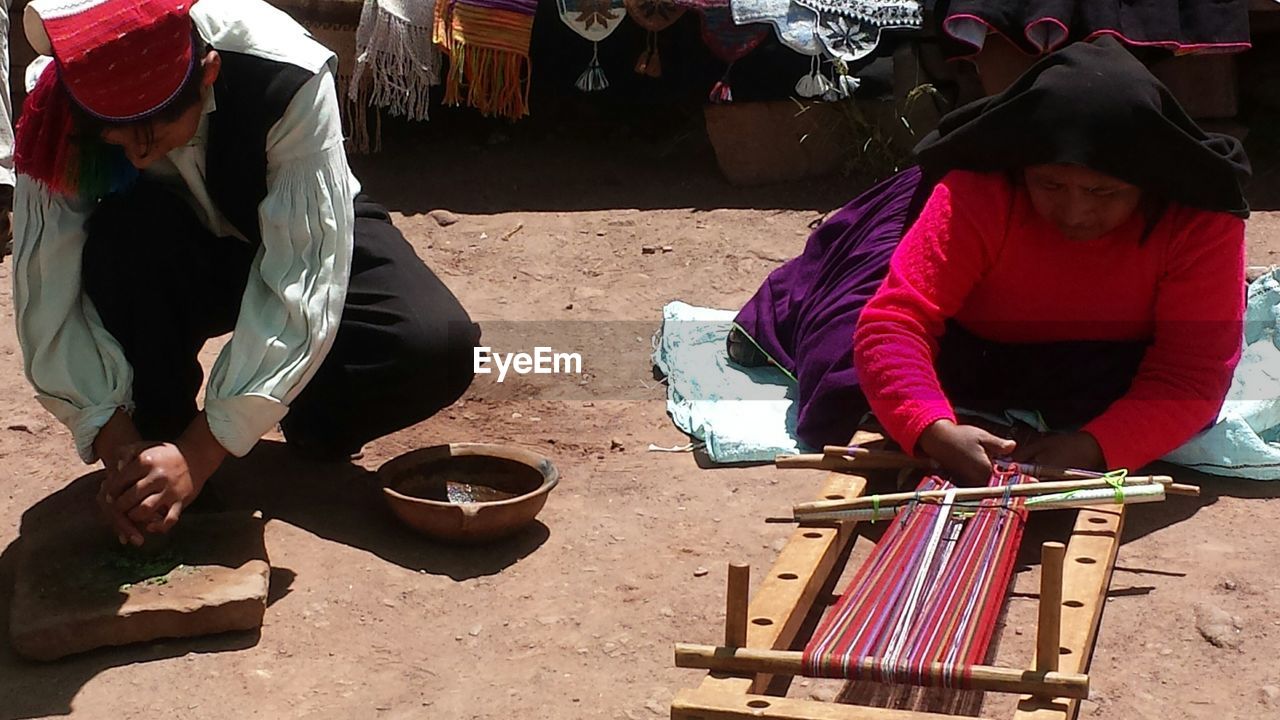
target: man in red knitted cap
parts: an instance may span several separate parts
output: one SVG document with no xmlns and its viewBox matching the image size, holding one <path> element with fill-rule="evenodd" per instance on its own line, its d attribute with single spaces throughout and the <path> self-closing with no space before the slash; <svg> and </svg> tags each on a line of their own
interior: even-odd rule
<svg viewBox="0 0 1280 720">
<path fill-rule="evenodd" d="M 367 441 L 419 421 L 455 401 L 469 385 L 478 330 L 453 295 L 418 258 L 381 207 L 364 198 L 345 158 L 334 79 L 335 57 L 282 12 L 255 0 L 34 0 L 24 21 L 33 46 L 54 58 L 29 96 L 17 131 L 14 287 L 19 336 L 27 373 L 41 403 L 70 428 L 83 461 L 102 460 L 107 472 L 98 497 L 122 542 L 142 543 L 144 531 L 167 532 L 227 455 L 246 455 L 264 433 L 279 424 L 289 444 L 313 456 L 347 458 Z M 204 374 L 196 356 L 206 340 L 232 333 L 209 374 L 202 409 L 195 401 Z"/>
</svg>

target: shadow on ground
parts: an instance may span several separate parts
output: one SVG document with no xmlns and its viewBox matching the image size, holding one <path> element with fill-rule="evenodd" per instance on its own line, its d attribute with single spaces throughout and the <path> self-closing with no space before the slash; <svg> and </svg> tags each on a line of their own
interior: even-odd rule
<svg viewBox="0 0 1280 720">
<path fill-rule="evenodd" d="M 324 539 L 356 547 L 405 568 L 460 580 L 495 574 L 536 550 L 551 536 L 548 527 L 538 522 L 508 540 L 472 548 L 436 544 L 402 526 L 383 503 L 376 474 L 351 464 L 315 463 L 301 460 L 281 443 L 263 442 L 246 458 L 229 461 L 212 480 L 195 511 L 261 510 L 267 519 L 292 524 Z M 227 652 L 255 647 L 260 633 L 234 633 L 191 639 L 174 639 L 117 648 L 106 648 L 48 663 L 31 662 L 18 657 L 8 645 L 10 605 L 21 536 L 0 553 L 0 627 L 6 640 L 0 644 L 0 720 L 10 720 L 70 714 L 78 691 L 97 674 L 112 668 L 199 653 Z M 100 475 L 91 472 L 44 499 L 23 514 L 21 532 L 75 512 L 93 518 L 93 501 Z M 285 567 L 272 567 L 268 606 L 288 595 L 296 573 Z"/>
<path fill-rule="evenodd" d="M 511 212 L 569 212 L 617 209 L 706 209 L 735 208 L 812 210 L 824 212 L 844 204 L 870 183 L 841 175 L 761 187 L 734 187 L 722 178 L 698 117 L 677 124 L 661 134 L 645 134 L 626 125 L 551 128 L 474 124 L 467 128 L 423 127 L 393 122 L 385 123 L 382 153 L 352 159 L 352 166 L 366 193 L 393 211 L 415 216 L 441 207 L 461 214 L 489 214 Z"/>
</svg>

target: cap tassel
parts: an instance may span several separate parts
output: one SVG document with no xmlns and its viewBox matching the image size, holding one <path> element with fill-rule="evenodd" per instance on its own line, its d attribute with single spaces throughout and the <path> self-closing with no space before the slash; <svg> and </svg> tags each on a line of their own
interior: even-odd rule
<svg viewBox="0 0 1280 720">
<path fill-rule="evenodd" d="M 583 92 L 596 92 L 608 88 L 609 84 L 598 59 L 598 43 L 593 43 L 593 56 L 587 68 L 576 82 L 576 87 Z"/>
<path fill-rule="evenodd" d="M 74 124 L 70 99 L 58 80 L 58 72 L 55 63 L 49 63 L 26 99 L 15 132 L 14 163 L 18 171 L 45 185 L 53 192 L 66 195 L 75 193 L 76 157 L 70 147 L 74 133 Z"/>
<path fill-rule="evenodd" d="M 96 199 L 128 186 L 138 175 L 119 147 L 107 144 L 96 138 L 86 138 L 78 134 L 70 97 L 63 87 L 55 63 L 50 63 L 25 101 L 15 132 L 14 162 L 17 170 L 45 186 L 55 194 Z"/>
</svg>

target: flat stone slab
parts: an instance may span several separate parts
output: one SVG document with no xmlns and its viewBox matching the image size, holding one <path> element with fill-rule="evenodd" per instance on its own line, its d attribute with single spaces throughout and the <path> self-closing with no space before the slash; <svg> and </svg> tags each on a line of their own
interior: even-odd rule
<svg viewBox="0 0 1280 720">
<path fill-rule="evenodd" d="M 11 643 L 16 652 L 30 659 L 49 660 L 102 647 L 260 628 L 265 612 L 270 570 L 264 539 L 264 520 L 242 512 L 185 515 L 162 547 L 143 550 L 121 546 L 110 531 L 86 520 L 37 529 L 20 537 L 10 621 Z"/>
</svg>

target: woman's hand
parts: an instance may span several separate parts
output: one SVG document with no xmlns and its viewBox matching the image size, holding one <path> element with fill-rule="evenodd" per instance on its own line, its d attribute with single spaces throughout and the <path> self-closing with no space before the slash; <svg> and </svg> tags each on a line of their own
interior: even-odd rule
<svg viewBox="0 0 1280 720">
<path fill-rule="evenodd" d="M 1032 463 L 1052 467 L 1098 470 L 1105 469 L 1105 459 L 1099 444 L 1091 434 L 1084 431 L 1065 434 L 1046 435 L 1023 446 L 1014 453 L 1015 461 Z"/>
<path fill-rule="evenodd" d="M 960 485 L 984 485 L 989 481 L 993 468 L 992 459 L 1012 454 L 1017 446 L 1015 441 L 998 437 L 976 426 L 959 425 L 949 420 L 939 420 L 928 426 L 921 434 L 917 443 L 917 448 L 952 474 Z"/>
</svg>

